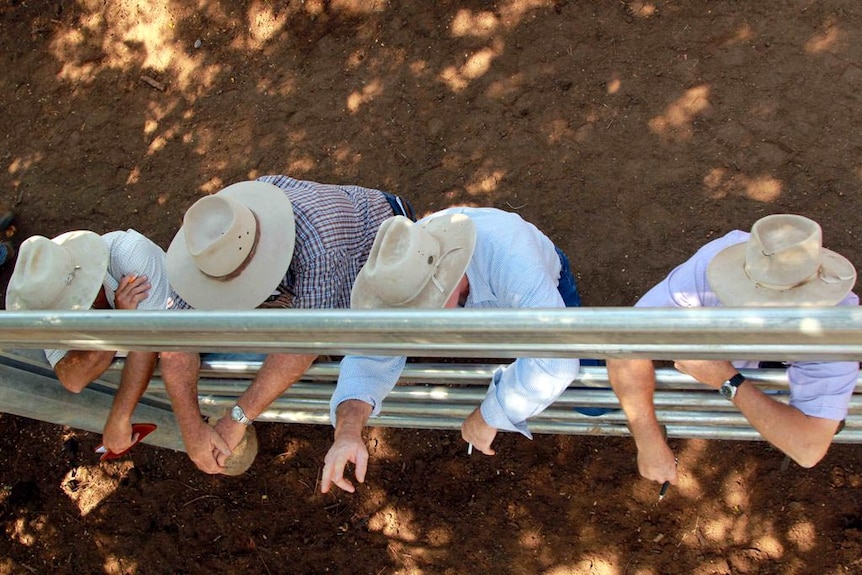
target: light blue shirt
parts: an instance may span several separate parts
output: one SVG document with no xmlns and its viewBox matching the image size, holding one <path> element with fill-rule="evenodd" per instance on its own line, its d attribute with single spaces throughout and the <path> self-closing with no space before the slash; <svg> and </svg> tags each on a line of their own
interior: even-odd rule
<svg viewBox="0 0 862 575">
<path fill-rule="evenodd" d="M 492 208 L 449 208 L 420 221 L 445 213 L 460 213 L 472 218 L 477 234 L 475 251 L 465 273 L 470 287 L 465 307 L 514 309 L 521 308 L 561 308 L 565 305 L 558 291 L 561 263 L 553 243 L 534 226 L 517 215 Z M 494 374 L 481 408 L 482 417 L 490 425 L 500 430 L 517 431 L 531 438 L 526 421 L 552 404 L 575 378 L 579 370 L 579 360 L 568 358 L 519 358 L 510 365 L 499 368 Z M 349 356 L 342 360 L 336 389 L 331 399 L 331 421 L 335 423 L 337 406 L 345 400 L 356 399 L 372 405 L 372 416 L 379 414 L 384 399 L 395 386 L 406 363 L 406 357 L 380 356 L 371 357 Z"/>
<path fill-rule="evenodd" d="M 790 390 L 790 404 L 806 415 L 839 421 L 846 417 L 849 402 L 856 384 L 859 372 L 859 363 L 843 361 L 819 362 L 790 362 L 787 371 Z M 707 277 L 707 269 L 712 259 L 725 248 L 747 241 L 750 233 L 736 230 L 705 245 L 688 260 L 676 268 L 662 281 L 645 294 L 637 303 L 635 307 L 720 307 L 721 303 L 709 284 Z M 859 306 L 859 298 L 852 291 L 837 305 Z M 732 361 L 733 365 L 739 369 L 758 367 L 758 361 Z"/>
</svg>

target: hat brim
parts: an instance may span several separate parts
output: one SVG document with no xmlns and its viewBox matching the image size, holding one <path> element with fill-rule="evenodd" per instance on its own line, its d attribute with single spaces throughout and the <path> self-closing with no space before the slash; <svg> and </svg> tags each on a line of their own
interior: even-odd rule
<svg viewBox="0 0 862 575">
<path fill-rule="evenodd" d="M 400 307 L 413 308 L 443 308 L 466 271 L 475 249 L 476 237 L 475 224 L 467 215 L 457 213 L 434 216 L 423 222 L 417 223 L 437 239 L 440 245 L 440 254 L 446 254 L 437 270 L 436 278 L 444 290 L 441 291 L 431 282 L 414 298 Z M 392 308 L 379 297 L 369 281 L 360 273 L 355 280 L 351 293 L 351 308 L 361 309 Z"/>
<path fill-rule="evenodd" d="M 802 285 L 786 290 L 775 290 L 757 284 L 746 273 L 744 267 L 747 243 L 743 242 L 726 248 L 717 254 L 708 265 L 707 276 L 710 286 L 723 305 L 731 307 L 787 307 L 798 306 L 802 307 L 829 306 L 835 305 L 844 299 L 852 289 L 856 280 L 855 268 L 845 257 L 821 247 L 821 272 L 818 277 Z M 823 278 L 831 278 L 826 282 Z"/>
<path fill-rule="evenodd" d="M 108 265 L 109 253 L 107 245 L 100 235 L 88 230 L 77 230 L 64 233 L 52 239 L 51 241 L 66 248 L 77 268 L 70 284 L 64 291 L 61 299 L 56 302 L 52 309 L 73 310 L 90 309 L 103 285 Z M 7 295 L 7 310 L 23 310 L 34 309 L 26 305 L 26 300 L 13 290 L 8 290 Z"/>
<path fill-rule="evenodd" d="M 283 190 L 274 185 L 263 182 L 254 181 L 234 184 L 221 190 L 216 194 L 227 196 L 252 210 L 257 218 L 260 232 L 255 252 L 248 264 L 237 277 L 226 280 L 216 279 L 201 272 L 188 249 L 184 229 L 180 228 L 169 247 L 166 260 L 168 279 L 173 289 L 188 303 L 195 308 L 206 310 L 243 310 L 256 308 L 270 296 L 287 273 L 295 247 L 295 220 L 291 202 Z"/>
</svg>

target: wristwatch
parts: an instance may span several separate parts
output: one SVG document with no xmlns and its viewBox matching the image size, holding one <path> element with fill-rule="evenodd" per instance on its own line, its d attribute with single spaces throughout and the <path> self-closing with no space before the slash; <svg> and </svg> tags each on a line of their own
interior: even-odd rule
<svg viewBox="0 0 862 575">
<path fill-rule="evenodd" d="M 235 422 L 240 423 L 247 426 L 251 425 L 254 421 L 247 417 L 243 409 L 236 403 L 232 408 L 230 414 L 231 420 Z"/>
<path fill-rule="evenodd" d="M 742 374 L 738 373 L 726 381 L 722 384 L 719 391 L 724 397 L 730 401 L 734 399 L 739 387 L 746 379 Z"/>
</svg>

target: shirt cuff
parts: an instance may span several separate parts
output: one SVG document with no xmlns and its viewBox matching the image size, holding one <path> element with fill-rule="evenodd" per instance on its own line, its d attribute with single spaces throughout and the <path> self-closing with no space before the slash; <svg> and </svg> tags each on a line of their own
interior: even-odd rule
<svg viewBox="0 0 862 575">
<path fill-rule="evenodd" d="M 532 435 L 525 420 L 518 422 L 512 422 L 506 414 L 504 409 L 497 397 L 497 382 L 503 369 L 499 369 L 495 372 L 487 392 L 486 396 L 481 405 L 480 411 L 485 422 L 489 425 L 499 430 L 512 431 L 518 432 L 532 440 Z"/>
</svg>

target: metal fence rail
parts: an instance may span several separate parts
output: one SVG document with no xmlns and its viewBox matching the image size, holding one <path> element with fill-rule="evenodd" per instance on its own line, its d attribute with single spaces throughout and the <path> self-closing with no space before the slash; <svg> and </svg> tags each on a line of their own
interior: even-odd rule
<svg viewBox="0 0 862 575">
<path fill-rule="evenodd" d="M 862 310 L 855 308 L 803 309 L 670 309 L 586 308 L 558 310 L 314 310 L 274 310 L 243 312 L 7 312 L 0 315 L 0 347 L 27 350 L 0 353 L 0 385 L 22 386 L 13 382 L 17 373 L 29 372 L 44 382 L 53 378 L 37 348 L 313 353 L 328 356 L 351 354 L 400 354 L 424 358 L 408 365 L 397 388 L 387 399 L 373 425 L 435 429 L 457 429 L 466 415 L 481 402 L 494 369 L 516 357 L 639 357 L 657 359 L 859 360 L 862 356 Z M 667 367 L 657 370 L 656 407 L 669 436 L 752 440 L 760 438 L 733 405 L 687 376 Z M 621 436 L 629 433 L 603 367 L 583 367 L 577 379 L 556 403 L 529 423 L 535 433 L 583 434 Z M 329 399 L 339 372 L 337 360 L 318 362 L 258 419 L 267 422 L 329 424 Z M 235 402 L 260 367 L 260 360 L 203 360 L 199 396 L 203 412 L 218 415 Z M 862 387 L 860 383 L 852 400 L 846 426 L 835 441 L 862 444 Z M 779 399 L 786 402 L 787 385 L 784 370 L 757 370 L 744 373 Z M 158 373 L 142 402 L 142 409 L 169 414 L 170 404 Z M 100 408 L 70 424 L 68 416 L 37 414 L 39 418 L 100 432 L 107 411 Z M 110 371 L 86 391 L 111 397 L 123 363 L 117 359 Z M 575 407 L 597 407 L 617 409 L 596 418 L 581 414 Z M 151 436 L 154 442 L 177 449 L 178 437 L 159 437 L 159 431 Z M 0 410 L 27 416 L 26 401 L 18 398 L 14 411 L 7 405 Z M 55 382 L 57 406 L 70 396 Z M 442 362 L 430 358 L 471 358 L 471 363 Z M 74 409 L 87 411 L 79 402 Z"/>
</svg>

